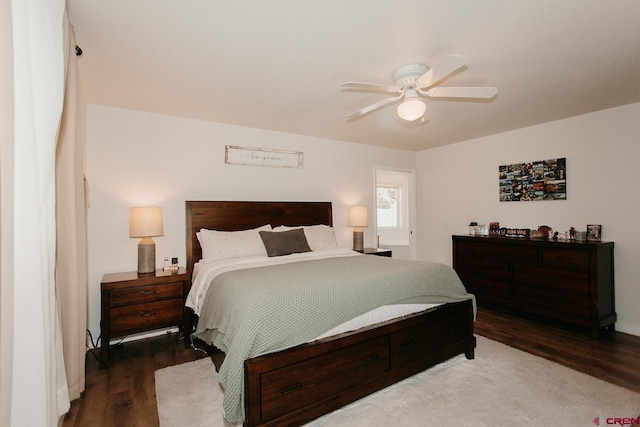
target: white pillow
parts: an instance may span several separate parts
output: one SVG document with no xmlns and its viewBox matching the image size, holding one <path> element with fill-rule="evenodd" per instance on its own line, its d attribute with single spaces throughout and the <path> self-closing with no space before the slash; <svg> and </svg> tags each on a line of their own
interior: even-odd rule
<svg viewBox="0 0 640 427">
<path fill-rule="evenodd" d="M 259 233 L 261 231 L 270 231 L 272 226 L 268 224 L 255 229 L 229 232 L 202 229 L 196 234 L 202 249 L 202 256 L 205 262 L 236 258 L 256 256 L 267 256 L 266 250 Z"/>
<path fill-rule="evenodd" d="M 338 246 L 333 227 L 325 225 L 316 225 L 314 226 L 303 227 L 309 244 L 312 250 L 317 251 L 315 250 L 333 249 L 338 248 Z"/>
<path fill-rule="evenodd" d="M 338 246 L 334 230 L 332 227 L 325 225 L 312 225 L 314 226 L 293 227 L 283 226 L 279 226 L 273 229 L 273 231 L 284 231 L 299 228 L 303 228 L 308 243 L 312 251 L 327 249 L 333 249 L 338 248 Z"/>
</svg>

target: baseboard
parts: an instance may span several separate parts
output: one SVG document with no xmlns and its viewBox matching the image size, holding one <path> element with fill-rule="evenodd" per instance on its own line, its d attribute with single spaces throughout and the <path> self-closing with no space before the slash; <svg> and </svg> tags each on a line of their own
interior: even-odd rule
<svg viewBox="0 0 640 427">
<path fill-rule="evenodd" d="M 616 331 L 640 337 L 640 328 L 630 326 L 626 325 L 616 322 L 615 327 Z"/>
</svg>

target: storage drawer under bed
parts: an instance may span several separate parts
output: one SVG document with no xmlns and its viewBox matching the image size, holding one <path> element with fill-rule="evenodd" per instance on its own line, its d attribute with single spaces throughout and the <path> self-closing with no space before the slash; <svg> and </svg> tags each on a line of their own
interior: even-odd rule
<svg viewBox="0 0 640 427">
<path fill-rule="evenodd" d="M 268 354 L 245 360 L 245 426 L 261 426 L 300 425 L 408 377 L 415 373 L 462 353 L 469 359 L 473 359 L 476 342 L 473 336 L 473 317 L 472 302 L 468 300 L 440 305 L 418 313 L 391 320 L 334 337 L 330 337 L 279 352 Z M 420 335 L 426 333 L 431 341 L 445 340 L 448 344 L 422 347 L 426 350 L 414 360 L 407 355 L 404 362 L 393 363 L 390 352 L 392 335 L 397 341 L 405 334 L 413 337 L 415 342 L 422 342 Z M 418 336 L 413 336 L 410 331 L 416 332 Z"/>
<path fill-rule="evenodd" d="M 261 378 L 262 388 L 261 404 L 263 420 L 270 420 L 352 387 L 389 369 L 389 349 L 387 336 L 382 336 L 291 365 L 262 374 Z"/>
<path fill-rule="evenodd" d="M 436 319 L 418 324 L 395 332 L 390 335 L 390 345 L 391 365 L 392 369 L 401 368 L 399 369 L 411 368 L 413 364 L 417 364 L 416 368 L 420 368 L 425 361 L 424 354 L 432 354 L 452 344 L 467 339 L 472 334 L 471 325 L 467 316 L 462 313 L 452 311 Z"/>
</svg>

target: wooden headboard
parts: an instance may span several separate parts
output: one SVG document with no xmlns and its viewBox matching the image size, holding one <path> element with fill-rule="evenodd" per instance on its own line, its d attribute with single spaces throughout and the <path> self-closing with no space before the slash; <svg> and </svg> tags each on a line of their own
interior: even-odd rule
<svg viewBox="0 0 640 427">
<path fill-rule="evenodd" d="M 187 268 L 190 274 L 193 270 L 193 265 L 202 258 L 202 250 L 195 234 L 202 228 L 220 231 L 237 231 L 255 228 L 269 223 L 274 227 L 281 225 L 290 226 L 298 226 L 322 224 L 332 226 L 332 202 L 269 202 L 247 201 L 186 201 L 186 242 Z"/>
</svg>

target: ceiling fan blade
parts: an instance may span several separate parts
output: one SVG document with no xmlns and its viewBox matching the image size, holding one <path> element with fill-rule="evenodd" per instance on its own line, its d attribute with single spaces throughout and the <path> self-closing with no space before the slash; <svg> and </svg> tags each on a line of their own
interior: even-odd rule
<svg viewBox="0 0 640 427">
<path fill-rule="evenodd" d="M 440 81 L 450 74 L 467 64 L 467 58 L 461 55 L 449 55 L 429 69 L 425 74 L 418 78 L 417 83 L 419 87 L 426 88 L 432 86 Z"/>
<path fill-rule="evenodd" d="M 468 98 L 489 99 L 495 97 L 497 94 L 497 87 L 436 87 L 425 91 L 419 91 L 422 93 L 433 98 Z"/>
<path fill-rule="evenodd" d="M 396 86 L 383 85 L 379 84 L 364 83 L 358 82 L 345 82 L 341 84 L 343 89 L 355 89 L 375 91 L 379 91 L 391 93 L 398 93 L 402 92 L 402 89 Z"/>
<path fill-rule="evenodd" d="M 346 119 L 351 120 L 358 118 L 367 114 L 373 111 L 398 101 L 403 98 L 404 94 L 402 92 L 399 96 L 387 98 L 363 108 L 348 115 Z"/>
</svg>

